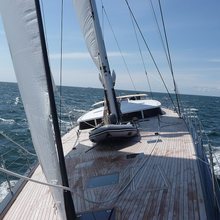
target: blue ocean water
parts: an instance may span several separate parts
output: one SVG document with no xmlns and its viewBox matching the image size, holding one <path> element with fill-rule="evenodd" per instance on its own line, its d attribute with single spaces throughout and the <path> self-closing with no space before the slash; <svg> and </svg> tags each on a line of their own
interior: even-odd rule
<svg viewBox="0 0 220 220">
<path fill-rule="evenodd" d="M 0 92 L 1 96 L 0 103 L 0 132 L 7 136 L 24 147 L 30 152 L 34 153 L 29 130 L 18 88 L 16 83 L 12 83 L 0 82 Z M 103 99 L 103 89 L 71 87 L 62 87 L 61 93 L 62 97 L 56 96 L 58 107 L 58 113 L 61 119 L 61 129 L 63 134 L 72 127 L 76 125 L 76 120 L 84 113 L 89 110 L 94 103 Z M 192 96 L 194 95 L 180 95 L 182 106 L 197 109 L 197 113 L 211 142 L 212 145 L 216 147 L 220 147 L 220 119 L 219 115 L 220 107 L 220 97 Z M 23 174 L 26 170 L 28 165 L 33 163 L 36 161 L 36 157 L 31 155 L 26 154 L 17 146 L 11 141 L 6 138 L 2 135 L 0 135 L 0 166 L 4 166 L 8 169 Z M 159 100 L 163 106 L 171 107 L 171 103 L 167 95 L 162 93 L 153 93 L 153 98 Z M 0 191 L 4 194 L 3 190 L 5 178 L 5 174 L 0 173 Z M 135 93 L 132 91 L 116 91 L 118 96 Z M 13 180 L 16 178 L 8 177 L 9 179 Z M 61 111 L 59 105 L 61 101 L 61 107 Z M 63 112 L 60 115 L 59 112 Z"/>
</svg>

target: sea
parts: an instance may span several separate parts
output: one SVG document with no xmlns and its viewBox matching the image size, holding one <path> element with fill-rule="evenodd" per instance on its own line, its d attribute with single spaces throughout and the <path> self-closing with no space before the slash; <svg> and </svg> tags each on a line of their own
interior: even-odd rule
<svg viewBox="0 0 220 220">
<path fill-rule="evenodd" d="M 17 173 L 21 174 L 25 174 L 37 161 L 31 139 L 31 136 L 17 84 L 15 83 L 0 82 L 0 92 L 1 96 L 0 101 L 0 166 Z M 103 99 L 103 89 L 72 87 L 62 86 L 64 87 L 57 87 L 56 96 L 57 109 L 60 120 L 61 132 L 64 134 L 78 123 L 75 123 L 79 117 L 86 112 L 91 109 L 93 104 Z M 196 112 L 201 122 L 203 131 L 209 139 L 211 144 L 215 150 L 217 156 L 220 155 L 220 97 L 197 96 L 193 95 L 181 95 L 180 98 L 182 108 L 189 108 Z M 0 203 L 8 192 L 8 187 L 7 180 L 13 187 L 19 179 L 0 172 Z M 172 104 L 167 94 L 163 93 L 153 93 L 153 99 L 159 100 L 163 106 L 172 108 Z M 117 95 L 133 94 L 135 91 L 116 90 Z M 138 92 L 143 93 L 143 91 L 139 91 Z"/>
</svg>

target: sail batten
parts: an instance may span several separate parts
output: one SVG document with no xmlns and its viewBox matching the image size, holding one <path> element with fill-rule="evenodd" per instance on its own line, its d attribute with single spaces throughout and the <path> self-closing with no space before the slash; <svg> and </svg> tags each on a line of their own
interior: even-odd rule
<svg viewBox="0 0 220 220">
<path fill-rule="evenodd" d="M 15 72 L 25 111 L 28 121 L 31 133 L 32 141 L 40 163 L 48 183 L 50 183 L 62 185 L 62 181 L 54 136 L 54 129 L 51 120 L 51 111 L 49 103 L 48 86 L 47 88 L 45 69 L 38 22 L 35 0 L 2 0 L 0 3 L 0 9 L 5 31 L 9 46 Z M 65 220 L 65 213 L 63 191 L 55 188 L 51 188 L 52 194 L 61 218 Z"/>
</svg>

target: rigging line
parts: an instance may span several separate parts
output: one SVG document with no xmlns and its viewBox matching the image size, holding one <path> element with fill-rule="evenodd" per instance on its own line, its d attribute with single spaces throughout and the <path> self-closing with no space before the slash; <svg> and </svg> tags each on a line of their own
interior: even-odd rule
<svg viewBox="0 0 220 220">
<path fill-rule="evenodd" d="M 4 168 L 0 167 L 0 171 L 9 175 L 14 176 L 18 178 L 33 182 L 43 185 L 44 185 L 57 188 L 69 191 L 73 191 L 70 188 L 70 187 L 65 186 L 61 185 L 57 185 L 44 182 L 36 180 L 37 179 L 33 179 L 28 177 L 14 172 Z"/>
<path fill-rule="evenodd" d="M 135 88 L 134 82 L 131 75 L 129 70 L 128 67 L 127 63 L 126 62 L 121 49 L 118 42 L 112 26 L 109 19 L 106 11 L 104 7 L 104 6 L 103 4 L 103 8 L 104 14 L 105 14 L 109 25 L 112 32 L 117 45 L 119 51 L 122 58 L 127 72 L 129 76 L 133 87 L 135 91 L 137 91 L 136 86 Z"/>
<path fill-rule="evenodd" d="M 133 13 L 127 0 L 125 0 L 126 4 L 127 4 L 128 8 L 131 13 L 132 16 L 139 31 L 142 38 L 147 49 L 152 60 L 159 75 L 167 92 L 168 95 L 173 105 L 175 110 L 176 110 L 176 108 L 175 104 L 167 87 L 165 82 L 159 69 L 158 65 L 157 65 L 155 60 L 147 43 L 138 23 L 137 22 L 137 21 Z"/>
<path fill-rule="evenodd" d="M 101 0 L 102 10 L 102 29 L 101 27 L 103 39 L 104 39 L 104 10 L 103 1 Z"/>
<path fill-rule="evenodd" d="M 169 61 L 170 64 L 170 68 L 172 76 L 174 87 L 174 89 L 176 97 L 177 104 L 178 108 L 178 113 L 180 117 L 180 107 L 178 95 L 177 86 L 175 80 L 173 68 L 171 57 L 170 53 L 168 40 L 166 30 L 164 19 L 163 13 L 160 0 L 158 0 L 160 10 L 161 18 L 163 26 L 164 33 L 166 45 Z"/>
<path fill-rule="evenodd" d="M 61 12 L 60 17 L 61 15 L 60 28 L 60 68 L 59 75 L 60 73 L 60 77 L 59 81 L 60 79 L 59 85 L 60 83 L 60 95 L 59 93 L 60 97 L 60 104 L 59 102 L 60 106 L 59 112 L 60 122 L 60 127 L 62 130 L 62 125 L 61 121 L 62 117 L 61 112 L 62 114 L 62 78 L 63 62 L 63 14 L 64 6 L 64 2 L 65 1 L 61 0 Z"/>
<path fill-rule="evenodd" d="M 32 153 L 19 144 L 17 143 L 9 137 L 3 133 L 1 131 L 0 134 L 8 140 L 10 141 L 19 147 L 27 153 L 33 156 L 38 156 L 36 154 Z"/>
<path fill-rule="evenodd" d="M 0 167 L 0 172 L 6 173 L 7 174 L 18 178 L 21 179 L 43 185 L 60 189 L 60 190 L 67 191 L 71 192 L 80 198 L 90 203 L 97 204 L 99 204 L 109 202 L 118 198 L 127 188 L 133 180 L 140 170 L 138 170 L 130 180 L 125 186 L 117 195 L 112 198 L 106 200 L 100 201 L 95 201 L 82 196 L 74 189 L 72 189 L 69 187 L 61 185 L 57 185 L 52 183 L 43 182 L 26 176 L 19 174 L 4 168 Z M 140 169 L 142 168 L 146 161 L 145 161 L 143 165 L 139 168 Z"/>
<path fill-rule="evenodd" d="M 48 53 L 49 55 L 49 49 L 47 37 L 46 21 L 45 11 L 44 13 L 44 7 L 43 0 L 40 0 L 41 6 L 42 6 L 41 8 L 43 21 L 43 25 L 45 36 L 46 44 Z M 53 76 L 52 77 L 52 72 L 51 75 L 53 82 L 53 87 L 54 91 L 57 91 Z M 61 91 L 59 95 L 58 91 L 56 94 L 58 94 L 60 99 L 60 107 L 61 105 L 61 100 L 62 102 L 61 98 L 62 97 L 61 95 Z M 63 10 L 63 0 L 60 1 L 62 1 L 61 3 L 62 5 L 61 10 Z M 64 29 L 62 28 L 63 24 L 63 21 L 61 21 L 61 29 Z M 61 65 L 60 66 L 61 71 L 62 69 L 62 64 L 60 60 Z M 59 81 L 61 81 L 60 85 L 62 85 L 62 77 L 61 80 Z M 61 110 L 60 111 L 60 121 L 61 119 Z M 61 128 L 61 120 L 59 123 L 59 124 Z M 62 13 L 64 12 L 61 12 L 61 17 L 63 17 Z M 61 32 L 61 40 L 63 35 Z M 62 52 L 62 46 L 61 44 L 61 49 L 60 49 Z M 62 61 L 62 57 L 61 55 L 61 59 Z M 62 39 L 61 41 L 63 41 Z M 61 109 L 61 107 L 59 108 Z"/>
<path fill-rule="evenodd" d="M 150 91 L 151 97 L 153 100 L 153 96 L 151 87 L 149 79 L 147 69 L 146 71 L 146 67 L 143 56 L 140 45 L 138 38 L 137 33 L 133 19 L 131 14 L 130 12 L 130 16 L 131 18 L 132 24 L 135 34 L 136 40 L 137 42 L 140 55 L 144 69 L 148 84 Z"/>
<path fill-rule="evenodd" d="M 153 5 L 152 0 L 150 0 L 151 5 L 154 16 L 154 17 L 157 27 L 160 37 L 162 44 L 166 57 L 169 67 L 170 67 L 169 59 L 168 56 L 164 41 L 162 35 L 159 24 L 157 18 L 155 10 Z"/>
</svg>

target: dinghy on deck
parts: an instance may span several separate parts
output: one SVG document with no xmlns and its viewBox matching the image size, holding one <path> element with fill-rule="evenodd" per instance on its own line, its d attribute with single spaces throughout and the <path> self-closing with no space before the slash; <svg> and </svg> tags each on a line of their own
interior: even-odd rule
<svg viewBox="0 0 220 220">
<path fill-rule="evenodd" d="M 96 143 L 104 141 L 119 139 L 125 139 L 130 138 L 137 135 L 138 133 L 138 129 L 131 124 L 118 125 L 112 124 L 107 124 L 109 125 L 105 125 L 94 128 L 89 134 L 89 138 L 92 142 Z"/>
</svg>

